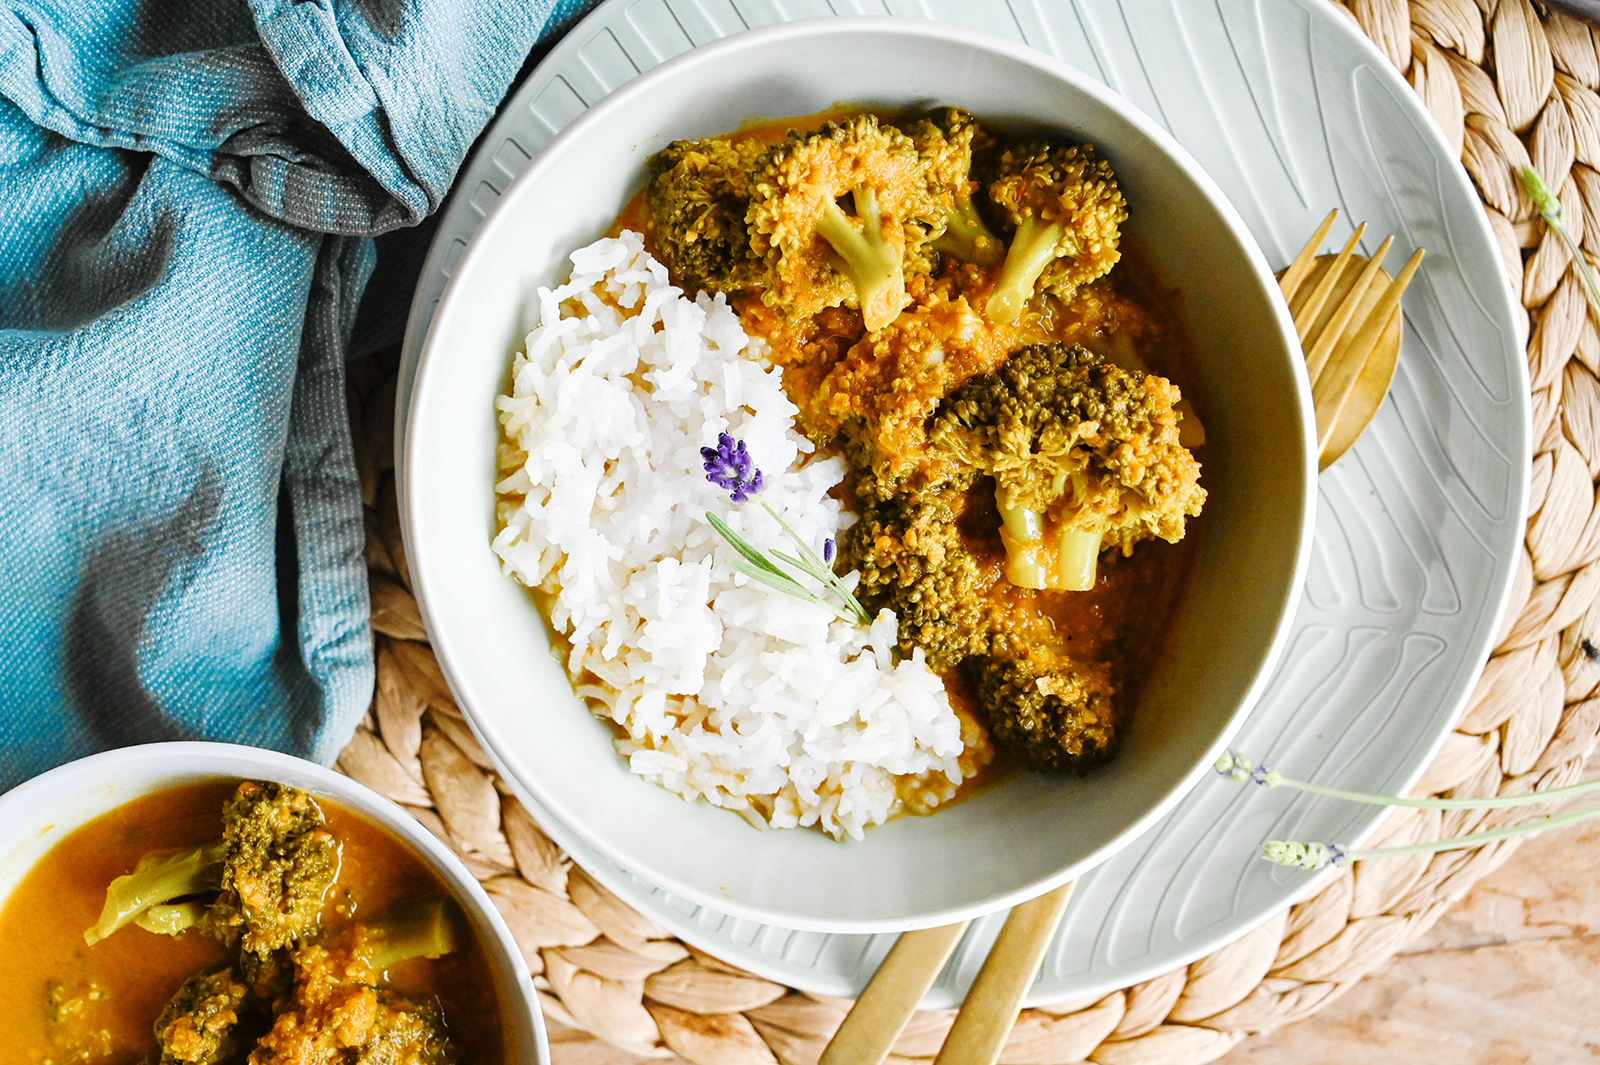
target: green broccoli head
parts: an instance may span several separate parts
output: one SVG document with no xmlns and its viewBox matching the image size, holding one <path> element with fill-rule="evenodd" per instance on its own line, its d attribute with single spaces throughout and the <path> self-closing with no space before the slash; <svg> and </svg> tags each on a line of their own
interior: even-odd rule
<svg viewBox="0 0 1600 1065">
<path fill-rule="evenodd" d="M 646 195 L 655 245 L 680 286 L 691 295 L 698 291 L 731 292 L 764 283 L 765 264 L 751 253 L 749 233 L 745 218 L 749 205 L 749 170 L 766 149 L 751 140 L 712 139 L 675 141 L 649 161 L 651 176 Z"/>
<path fill-rule="evenodd" d="M 323 814 L 311 795 L 277 783 L 245 781 L 224 807 L 224 860 L 220 895 L 208 912 L 202 926 L 227 942 L 237 935 L 244 951 L 263 954 L 289 945 L 316 929 L 323 901 L 338 872 L 340 858 L 339 841 L 326 829 Z"/>
<path fill-rule="evenodd" d="M 974 153 L 990 151 L 994 142 L 972 115 L 957 108 L 945 107 L 912 124 L 907 130 L 924 162 L 929 192 L 941 210 L 927 232 L 927 247 L 940 253 L 988 267 L 999 263 L 1005 254 L 1005 245 L 986 225 L 973 201 L 980 185 L 972 177 Z"/>
<path fill-rule="evenodd" d="M 929 441 L 994 479 L 1008 558 L 1007 578 L 1025 587 L 1083 590 L 1093 585 L 1097 554 L 1113 545 L 1128 554 L 1137 542 L 1155 537 L 1175 542 L 1184 536 L 1186 518 L 1200 513 L 1207 493 L 1198 485 L 1199 463 L 1179 441 L 1178 388 L 1163 377 L 1131 374 L 1079 347 L 1047 343 L 1018 350 L 998 371 L 972 378 L 944 400 L 930 424 Z"/>
<path fill-rule="evenodd" d="M 323 898 L 339 870 L 339 843 L 325 827 L 322 813 L 311 796 L 283 784 L 243 782 L 224 807 L 224 839 L 199 847 L 145 854 L 130 873 L 112 880 L 99 921 L 83 934 L 89 946 L 131 923 L 156 933 L 176 935 L 194 926 L 229 944 L 242 937 L 244 951 L 265 954 L 288 945 L 315 929 Z"/>
<path fill-rule="evenodd" d="M 1111 758 L 1117 739 L 1115 692 L 1106 664 L 1066 659 L 1056 669 L 1041 669 L 1025 661 L 987 657 L 974 662 L 975 689 L 992 736 L 1000 747 L 1021 754 L 1031 768 L 1047 770 L 1083 770 Z"/>
<path fill-rule="evenodd" d="M 932 671 L 947 671 L 969 656 L 990 652 L 990 608 L 984 592 L 994 580 L 963 542 L 957 524 L 964 509 L 967 481 L 885 499 L 857 489 L 859 519 L 839 536 L 841 564 L 860 573 L 856 595 L 871 613 L 887 607 L 897 613 L 900 650 L 908 656 L 914 648 L 921 648 Z"/>
<path fill-rule="evenodd" d="M 1037 141 L 1003 152 L 988 190 L 991 202 L 1005 215 L 1014 232 L 1002 269 L 985 308 L 990 320 L 1004 325 L 1015 321 L 1037 288 L 1067 301 L 1079 287 L 1106 274 L 1119 259 L 1120 226 L 1127 216 L 1126 204 L 1109 164 L 1096 156 L 1092 147 Z"/>
<path fill-rule="evenodd" d="M 155 1035 L 161 1052 L 160 1065 L 215 1065 L 235 1058 L 248 1040 L 240 1034 L 240 1012 L 248 993 L 248 987 L 236 979 L 230 969 L 196 974 L 184 982 L 163 1010 L 155 1024 Z"/>
<path fill-rule="evenodd" d="M 906 303 L 907 244 L 924 240 L 928 221 L 943 214 L 930 196 L 922 160 L 913 141 L 897 128 L 880 124 L 873 115 L 861 115 L 839 123 L 829 123 L 810 135 L 793 134 L 773 146 L 751 171 L 749 221 L 752 249 L 767 260 L 768 286 L 762 295 L 768 304 L 789 315 L 806 316 L 830 306 L 857 304 L 867 329 L 876 331 L 894 320 Z"/>
<path fill-rule="evenodd" d="M 377 986 L 381 974 L 372 968 L 362 950 L 364 935 L 356 925 L 338 936 L 297 946 L 291 953 L 295 973 L 292 1000 L 279 1002 L 270 1029 L 261 1036 L 248 1062 L 252 1065 L 286 1062 L 338 1062 L 342 1065 L 447 1065 L 457 1060 L 457 1051 L 436 1000 L 415 1000 Z"/>
<path fill-rule="evenodd" d="M 377 995 L 378 1009 L 367 1038 L 347 1061 L 352 1065 L 450 1065 L 457 1061 L 457 1054 L 445 1024 L 442 1011 L 435 1001 L 416 1001 L 393 993 L 380 991 Z"/>
</svg>

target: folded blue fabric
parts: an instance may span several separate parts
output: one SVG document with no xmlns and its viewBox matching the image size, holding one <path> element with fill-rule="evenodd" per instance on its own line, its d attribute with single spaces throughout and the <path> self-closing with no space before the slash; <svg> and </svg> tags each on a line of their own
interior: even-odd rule
<svg viewBox="0 0 1600 1065">
<path fill-rule="evenodd" d="M 208 738 L 270 746 L 330 763 L 367 707 L 373 683 L 361 507 L 345 410 L 343 357 L 374 257 L 373 235 L 416 223 L 438 207 L 467 151 L 541 34 L 566 23 L 583 0 L 161 0 L 0 0 L 0 496 L 7 513 L 0 532 L 0 791 L 51 766 L 100 749 L 161 739 Z"/>
</svg>

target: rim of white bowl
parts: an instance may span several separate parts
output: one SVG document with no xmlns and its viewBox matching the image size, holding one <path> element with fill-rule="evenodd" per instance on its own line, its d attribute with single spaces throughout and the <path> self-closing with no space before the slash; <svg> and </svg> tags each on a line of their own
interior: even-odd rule
<svg viewBox="0 0 1600 1065">
<path fill-rule="evenodd" d="M 55 793 L 106 780 L 110 799 L 111 777 L 137 782 L 134 791 L 70 824 L 50 846 L 91 820 L 143 795 L 203 779 L 267 779 L 287 783 L 343 804 L 396 835 L 428 863 L 460 899 L 478 930 L 488 932 L 486 947 L 504 999 L 502 1025 L 515 1028 L 516 1051 L 523 1054 L 531 1041 L 537 1064 L 549 1062 L 548 1039 L 530 972 L 510 929 L 478 881 L 454 853 L 403 807 L 354 779 L 310 761 L 275 751 L 246 745 L 197 741 L 177 741 L 138 745 L 97 753 L 48 770 L 0 795 L 0 869 L 23 847 L 58 828 L 48 802 Z M 14 882 L 0 898 L 2 907 L 16 886 Z"/>
<path fill-rule="evenodd" d="M 1030 886 L 903 919 L 815 919 L 761 909 L 645 866 L 591 830 L 563 802 L 513 772 L 497 738 L 481 725 L 465 692 L 472 690 L 454 670 L 453 640 L 433 622 L 428 605 L 427 551 L 418 549 L 411 567 L 414 592 L 427 635 L 446 681 L 458 699 L 470 727 L 499 772 L 515 790 L 525 790 L 559 825 L 546 828 L 558 844 L 567 832 L 607 860 L 675 896 L 727 916 L 794 930 L 833 933 L 895 932 L 950 923 L 1007 908 L 1073 880 L 1110 857 L 1163 818 L 1211 768 L 1266 689 L 1287 643 L 1311 556 L 1317 496 L 1315 429 L 1310 384 L 1302 361 L 1289 358 L 1302 430 L 1303 480 L 1299 534 L 1292 574 L 1276 611 L 1279 620 L 1260 667 L 1234 713 L 1204 756 L 1128 827 L 1089 856 Z M 403 539 L 408 545 L 421 542 L 408 475 L 420 442 L 416 422 L 430 395 L 426 386 L 440 331 L 452 318 L 452 295 L 484 252 L 494 217 L 524 196 L 569 140 L 576 140 L 664 80 L 677 79 L 683 70 L 717 62 L 727 54 L 794 38 L 872 33 L 904 35 L 982 48 L 1050 74 L 1120 114 L 1177 164 L 1203 193 L 1251 264 L 1257 282 L 1268 294 L 1279 291 L 1272 271 L 1252 234 L 1218 185 L 1181 144 L 1132 102 L 1073 66 L 1043 52 L 987 32 L 953 24 L 889 16 L 834 16 L 798 20 L 742 31 L 689 49 L 640 74 L 603 97 L 562 129 L 505 190 L 464 249 L 438 301 L 418 358 L 397 485 Z M 1281 299 L 1269 299 L 1282 338 L 1290 355 L 1300 347 L 1290 314 Z"/>
</svg>

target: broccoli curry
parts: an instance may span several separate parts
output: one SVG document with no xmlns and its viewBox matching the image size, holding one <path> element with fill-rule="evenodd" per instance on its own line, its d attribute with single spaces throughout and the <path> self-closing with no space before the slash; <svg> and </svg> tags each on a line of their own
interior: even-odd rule
<svg viewBox="0 0 1600 1065">
<path fill-rule="evenodd" d="M 120 806 L 66 836 L 29 872 L 0 911 L 0 939 L 7 943 L 7 965 L 0 970 L 0 1065 L 134 1065 L 265 1065 L 270 1062 L 337 1062 L 341 1065 L 494 1065 L 503 1059 L 498 999 L 487 957 L 437 875 L 397 840 L 361 817 L 283 785 L 249 782 L 185 784 Z"/>
<path fill-rule="evenodd" d="M 849 463 L 843 501 L 858 519 L 841 537 L 838 567 L 862 573 L 857 595 L 870 612 L 888 606 L 899 615 L 901 652 L 920 647 L 978 733 L 981 765 L 992 740 L 1002 759 L 1044 769 L 1081 769 L 1112 756 L 1139 677 L 1148 672 L 1193 556 L 1185 521 L 1201 513 L 1200 427 L 1170 376 L 1181 375 L 1188 355 L 1176 300 L 1120 238 L 1128 209 L 1111 167 L 1088 144 L 1008 138 L 958 109 L 909 116 L 847 113 L 768 124 L 723 137 L 674 142 L 652 159 L 650 183 L 618 222 L 639 229 L 682 288 L 725 294 L 783 374 L 803 434 Z"/>
</svg>

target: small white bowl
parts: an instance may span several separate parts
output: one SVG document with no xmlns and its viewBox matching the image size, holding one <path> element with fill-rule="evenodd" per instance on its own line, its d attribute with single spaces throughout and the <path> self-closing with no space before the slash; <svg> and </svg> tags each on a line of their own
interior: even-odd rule
<svg viewBox="0 0 1600 1065">
<path fill-rule="evenodd" d="M 410 562 L 433 646 L 476 732 L 508 781 L 554 817 L 557 840 L 570 834 L 617 865 L 672 894 L 720 912 L 788 928 L 835 932 L 891 931 L 952 921 L 1018 902 L 1082 874 L 1157 821 L 1207 771 L 1264 687 L 1283 644 L 1307 565 L 1316 493 L 1309 391 L 1297 340 L 1267 264 L 1236 213 L 1194 160 L 1156 124 L 1092 79 L 1039 52 L 964 28 L 912 20 L 829 18 L 752 30 L 685 53 L 620 88 L 570 124 L 505 192 L 461 259 L 434 316 L 415 384 L 402 463 L 402 505 Z M 530 598 L 500 571 L 494 554 L 495 398 L 537 310 L 535 289 L 563 279 L 567 254 L 599 237 L 644 179 L 648 157 L 674 139 L 721 134 L 758 117 L 805 116 L 843 102 L 891 108 L 953 103 L 1003 128 L 1050 130 L 1092 142 L 1113 164 L 1130 205 L 1130 226 L 1183 296 L 1198 355 L 1196 399 L 1208 435 L 1207 510 L 1197 571 L 1164 662 L 1147 685 L 1116 761 L 1084 779 L 1025 774 L 931 817 L 906 817 L 869 830 L 864 842 L 838 843 L 812 831 L 757 831 L 732 814 L 675 796 L 630 774 L 602 725 L 577 701 Z"/>
<path fill-rule="evenodd" d="M 181 785 L 219 779 L 269 780 L 289 785 L 352 810 L 400 839 L 438 875 L 459 902 L 494 971 L 507 1037 L 505 1062 L 547 1064 L 549 1056 L 544 1026 L 527 966 L 503 919 L 472 875 L 450 851 L 403 808 L 352 779 L 303 759 L 247 746 L 199 742 L 177 742 L 128 747 L 90 756 L 49 771 L 0 795 L 0 906 L 39 860 L 68 834 L 95 818 L 142 796 Z"/>
</svg>

